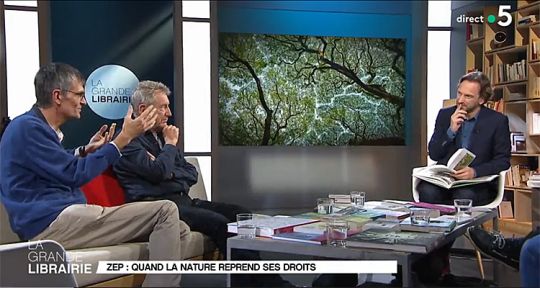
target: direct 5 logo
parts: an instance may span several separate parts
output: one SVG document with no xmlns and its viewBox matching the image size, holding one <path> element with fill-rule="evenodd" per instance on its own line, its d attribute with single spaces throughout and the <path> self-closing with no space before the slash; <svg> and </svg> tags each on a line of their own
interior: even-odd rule
<svg viewBox="0 0 540 288">
<path fill-rule="evenodd" d="M 513 19 L 512 15 L 509 11 L 512 7 L 509 5 L 499 5 L 498 8 L 498 16 L 491 14 L 487 16 L 487 22 L 491 24 L 497 22 L 498 26 L 506 27 L 511 24 Z M 459 16 L 456 20 L 459 23 L 484 23 L 484 16 L 467 16 L 463 14 Z M 498 18 L 501 20 L 497 21 L 497 19 Z"/>
</svg>

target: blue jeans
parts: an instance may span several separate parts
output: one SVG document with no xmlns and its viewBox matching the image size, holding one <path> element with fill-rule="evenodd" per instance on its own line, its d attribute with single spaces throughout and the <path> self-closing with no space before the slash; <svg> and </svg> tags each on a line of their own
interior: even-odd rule
<svg viewBox="0 0 540 288">
<path fill-rule="evenodd" d="M 521 250 L 520 257 L 520 269 L 521 287 L 540 287 L 540 278 L 539 274 L 540 270 L 540 235 L 536 235 L 536 236 L 527 240 L 523 246 Z"/>
</svg>

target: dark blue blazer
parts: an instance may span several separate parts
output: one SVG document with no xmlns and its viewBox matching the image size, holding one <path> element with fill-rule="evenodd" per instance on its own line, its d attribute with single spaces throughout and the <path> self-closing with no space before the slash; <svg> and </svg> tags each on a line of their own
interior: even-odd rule
<svg viewBox="0 0 540 288">
<path fill-rule="evenodd" d="M 126 197 L 128 201 L 136 201 L 147 197 L 160 198 L 165 195 L 180 193 L 189 193 L 189 188 L 197 182 L 198 174 L 196 168 L 185 160 L 181 152 L 177 147 L 167 144 L 163 145 L 163 149 L 160 149 L 159 144 L 151 132 L 147 132 L 131 141 L 121 152 L 122 156 L 113 166 L 114 171 L 126 193 Z M 151 160 L 150 153 L 154 156 L 156 160 Z M 161 133 L 158 135 L 164 143 Z"/>
<path fill-rule="evenodd" d="M 488 108 L 482 106 L 470 137 L 468 149 L 477 156 L 470 166 L 475 169 L 477 177 L 496 174 L 510 167 L 511 148 L 509 126 L 507 116 Z M 428 149 L 430 158 L 434 160 L 439 164 L 446 164 L 454 152 L 459 148 L 457 142 L 459 134 L 451 141 L 446 133 L 450 125 L 450 118 L 456 109 L 456 105 L 451 107 L 444 108 L 439 111 L 436 121 L 433 135 L 429 143 Z"/>
</svg>

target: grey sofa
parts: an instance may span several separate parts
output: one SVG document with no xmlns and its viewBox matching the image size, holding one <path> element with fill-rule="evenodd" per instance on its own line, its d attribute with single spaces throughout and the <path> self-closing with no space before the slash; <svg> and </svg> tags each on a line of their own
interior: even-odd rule
<svg viewBox="0 0 540 288">
<path fill-rule="evenodd" d="M 69 259 L 80 259 L 84 263 L 92 263 L 92 267 L 95 273 L 98 261 L 117 260 L 144 260 L 148 259 L 148 252 L 147 243 L 125 243 L 118 245 L 71 250 L 66 251 Z M 7 278 L 3 276 L 10 274 L 8 273 L 9 263 L 23 259 L 28 257 L 28 243 L 10 244 L 5 243 L 16 243 L 20 241 L 15 233 L 11 230 L 7 214 L 3 205 L 0 205 L 0 256 L 1 263 L 0 270 L 3 279 L 0 286 L 12 286 L 10 285 L 2 285 Z M 74 273 L 74 278 L 75 284 L 71 283 L 65 279 L 60 280 L 51 278 L 48 282 L 40 282 L 38 286 L 59 286 L 59 283 L 65 283 L 61 286 L 86 286 L 90 285 L 103 287 L 110 286 L 136 286 L 140 284 L 144 278 L 144 275 L 100 274 L 82 274 Z M 193 259 L 197 260 L 210 259 L 216 259 L 219 255 L 213 242 L 206 236 L 198 232 L 192 231 L 182 247 L 184 259 Z M 199 176 L 198 183 L 191 187 L 190 194 L 191 198 L 207 199 L 204 185 L 200 171 L 199 164 L 196 157 L 186 157 L 187 161 L 195 166 L 199 172 Z M 19 270 L 21 275 L 11 275 L 20 277 L 22 282 L 18 286 L 33 286 L 33 282 L 25 284 L 22 278 L 27 276 L 26 270 Z M 47 245 L 53 250 L 61 249 L 56 242 L 52 241 Z"/>
</svg>

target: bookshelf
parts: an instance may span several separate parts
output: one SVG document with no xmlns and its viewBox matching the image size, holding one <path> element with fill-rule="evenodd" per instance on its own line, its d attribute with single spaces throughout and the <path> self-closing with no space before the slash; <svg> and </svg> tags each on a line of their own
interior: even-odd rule
<svg viewBox="0 0 540 288">
<path fill-rule="evenodd" d="M 465 72 L 478 70 L 486 73 L 492 81 L 494 97 L 486 106 L 508 115 L 510 129 L 513 139 L 513 150 L 511 160 L 511 170 L 507 174 L 504 200 L 511 202 L 514 218 L 508 219 L 500 219 L 500 230 L 508 234 L 526 235 L 532 228 L 532 190 L 525 185 L 530 171 L 538 171 L 538 164 L 540 157 L 540 0 L 517 1 L 517 10 L 512 12 L 512 24 L 507 27 L 502 27 L 497 24 L 498 20 L 492 23 L 474 24 L 467 23 L 466 32 L 466 63 Z M 468 12 L 468 16 L 483 16 L 486 20 L 489 15 L 498 15 L 498 6 L 488 6 L 480 10 Z M 502 42 L 495 39 L 497 34 L 499 40 L 502 33 L 507 37 Z"/>
</svg>

